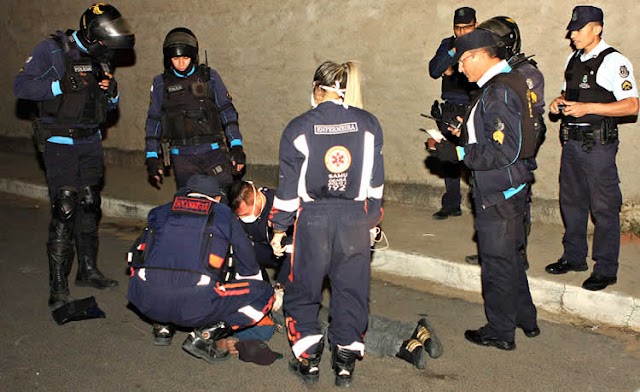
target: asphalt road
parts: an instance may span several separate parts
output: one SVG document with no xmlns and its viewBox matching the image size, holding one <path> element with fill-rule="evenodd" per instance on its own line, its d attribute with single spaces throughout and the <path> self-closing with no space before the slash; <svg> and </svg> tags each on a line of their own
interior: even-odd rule
<svg viewBox="0 0 640 392">
<path fill-rule="evenodd" d="M 83 298 L 94 294 L 107 319 L 73 322 L 59 326 L 53 321 L 47 308 L 48 272 L 45 250 L 48 205 L 0 193 L 0 391 L 217 391 L 235 390 L 268 391 L 324 390 L 334 388 L 328 351 L 321 365 L 321 381 L 317 386 L 305 387 L 288 371 L 286 362 L 290 356 L 285 336 L 277 333 L 269 344 L 272 349 L 285 354 L 285 358 L 265 367 L 232 358 L 225 362 L 213 365 L 189 356 L 180 347 L 187 333 L 178 332 L 171 347 L 154 347 L 151 340 L 151 328 L 127 307 L 126 295 L 125 252 L 141 228 L 141 222 L 103 220 L 101 231 L 100 267 L 107 274 L 120 280 L 119 288 L 106 291 L 71 287 L 73 298 Z M 481 326 L 485 320 L 480 304 L 373 280 L 371 295 L 371 312 L 385 317 L 415 322 L 425 314 L 437 328 L 445 349 L 444 355 L 436 360 L 429 359 L 425 370 L 418 370 L 397 358 L 368 356 L 356 366 L 355 391 L 640 391 L 640 336 L 622 331 L 610 331 L 605 335 L 584 327 L 541 321 L 542 335 L 528 340 L 521 332 L 517 333 L 517 350 L 510 352 L 472 345 L 463 339 L 464 330 Z M 76 274 L 73 266 L 71 282 Z"/>
</svg>

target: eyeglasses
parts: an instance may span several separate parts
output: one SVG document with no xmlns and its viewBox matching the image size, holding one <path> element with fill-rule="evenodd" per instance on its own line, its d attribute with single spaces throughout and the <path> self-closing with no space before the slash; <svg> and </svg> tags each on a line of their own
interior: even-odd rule
<svg viewBox="0 0 640 392">
<path fill-rule="evenodd" d="M 454 25 L 454 31 L 458 32 L 462 32 L 466 31 L 475 27 L 475 23 L 470 23 L 472 24 L 460 25 Z"/>
<path fill-rule="evenodd" d="M 464 62 L 473 57 L 475 57 L 476 52 L 475 51 L 473 52 L 469 52 L 471 53 L 467 56 L 463 58 L 461 57 L 458 61 L 458 63 L 463 65 L 464 63 Z"/>
</svg>

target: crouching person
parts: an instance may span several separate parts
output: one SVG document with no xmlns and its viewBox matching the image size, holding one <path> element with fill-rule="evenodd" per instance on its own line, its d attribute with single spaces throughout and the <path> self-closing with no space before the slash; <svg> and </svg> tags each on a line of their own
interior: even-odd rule
<svg viewBox="0 0 640 392">
<path fill-rule="evenodd" d="M 144 316 L 154 321 L 154 344 L 159 345 L 170 345 L 176 327 L 194 328 L 181 347 L 193 356 L 212 362 L 228 359 L 229 353 L 224 339 L 235 332 L 256 325 L 270 310 L 275 295 L 270 284 L 264 281 L 252 247 L 239 221 L 227 206 L 219 203 L 221 192 L 215 176 L 195 175 L 188 180 L 186 187 L 177 193 L 172 202 L 155 208 L 149 213 L 147 227 L 130 252 L 129 259 L 131 270 L 128 299 Z"/>
</svg>

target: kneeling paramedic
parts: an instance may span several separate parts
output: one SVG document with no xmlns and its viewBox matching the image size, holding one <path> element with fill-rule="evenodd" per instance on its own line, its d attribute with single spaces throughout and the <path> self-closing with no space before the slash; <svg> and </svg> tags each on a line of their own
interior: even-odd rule
<svg viewBox="0 0 640 392">
<path fill-rule="evenodd" d="M 183 349 L 193 355 L 209 362 L 216 362 L 227 358 L 230 354 L 218 341 L 235 332 L 256 324 L 270 311 L 274 297 L 272 286 L 263 280 L 253 249 L 239 221 L 227 206 L 219 203 L 221 196 L 220 188 L 215 176 L 195 175 L 188 180 L 186 188 L 178 192 L 172 202 L 153 209 L 148 215 L 148 226 L 129 253 L 129 262 L 131 270 L 128 299 L 143 315 L 154 321 L 154 341 L 156 345 L 170 345 L 176 326 L 194 328 L 182 345 Z"/>
</svg>

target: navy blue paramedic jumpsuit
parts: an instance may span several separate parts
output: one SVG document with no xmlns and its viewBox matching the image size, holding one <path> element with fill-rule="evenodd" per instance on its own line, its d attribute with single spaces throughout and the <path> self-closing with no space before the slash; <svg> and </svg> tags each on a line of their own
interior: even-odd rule
<svg viewBox="0 0 640 392">
<path fill-rule="evenodd" d="M 284 231 L 295 222 L 291 268 L 284 303 L 288 333 L 294 355 L 300 359 L 314 354 L 318 344 L 323 338 L 318 316 L 323 280 L 327 275 L 331 282 L 332 291 L 330 314 L 329 340 L 331 344 L 364 355 L 364 333 L 367 327 L 371 258 L 369 232 L 380 220 L 384 177 L 382 150 L 383 136 L 378 120 L 372 114 L 354 107 L 345 107 L 332 101 L 326 101 L 291 121 L 285 129 L 280 142 L 280 159 L 279 184 L 273 206 L 272 222 L 275 230 Z"/>
<path fill-rule="evenodd" d="M 222 320 L 236 330 L 256 324 L 269 312 L 273 301 L 273 290 L 270 284 L 262 280 L 252 247 L 238 220 L 227 206 L 206 199 L 177 195 L 173 202 L 155 208 L 149 213 L 148 227 L 136 248 L 138 256 L 132 260 L 132 273 L 129 285 L 128 299 L 140 312 L 154 321 L 186 327 L 202 327 Z M 235 278 L 225 284 L 222 280 L 222 269 L 231 244 L 236 271 Z"/>
<path fill-rule="evenodd" d="M 215 175 L 222 189 L 228 187 L 233 180 L 230 160 L 226 149 L 242 145 L 242 137 L 238 124 L 238 114 L 232 102 L 231 96 L 217 71 L 209 67 L 211 77 L 207 83 L 210 89 L 210 96 L 197 104 L 191 98 L 184 99 L 183 107 L 177 108 L 181 111 L 193 113 L 180 128 L 163 133 L 163 120 L 167 118 L 164 104 L 165 94 L 183 95 L 192 94 L 191 83 L 199 80 L 200 67 L 193 67 L 192 72 L 185 77 L 172 70 L 168 77 L 162 74 L 156 76 L 151 87 L 150 102 L 145 128 L 146 134 L 146 158 L 157 158 L 160 151 L 160 141 L 165 138 L 171 140 L 171 158 L 178 189 L 184 187 L 188 179 L 194 174 Z M 198 124 L 208 123 L 201 129 L 194 125 L 195 131 L 188 130 L 190 120 Z M 209 126 L 216 127 L 216 124 L 221 125 L 223 132 L 212 130 Z M 168 83 L 172 86 L 180 86 L 184 88 L 173 88 L 171 93 L 167 91 Z M 208 101 L 212 98 L 213 102 Z"/>
<path fill-rule="evenodd" d="M 485 335 L 506 341 L 514 341 L 516 326 L 528 329 L 537 328 L 537 314 L 531 296 L 525 271 L 518 252 L 518 246 L 524 242 L 524 216 L 528 199 L 527 189 L 533 177 L 527 164 L 518 158 L 522 141 L 521 126 L 523 105 L 517 95 L 503 83 L 488 84 L 482 91 L 480 98 L 472 108 L 466 124 L 468 143 L 463 147 L 458 148 L 466 166 L 472 170 L 475 183 L 473 194 L 476 214 L 474 223 L 478 236 L 479 256 L 481 260 L 481 278 L 485 312 L 488 322 L 485 328 Z M 482 87 L 499 73 L 512 71 L 505 60 L 488 70 L 479 83 Z"/>
</svg>

